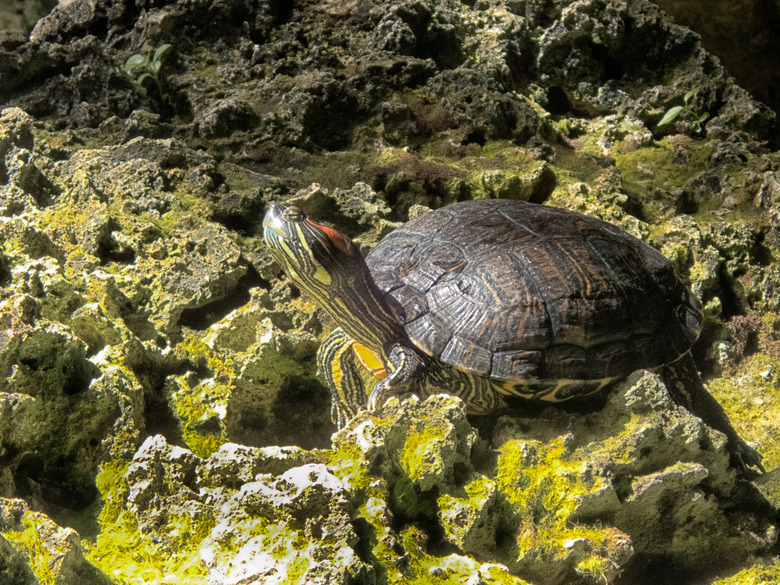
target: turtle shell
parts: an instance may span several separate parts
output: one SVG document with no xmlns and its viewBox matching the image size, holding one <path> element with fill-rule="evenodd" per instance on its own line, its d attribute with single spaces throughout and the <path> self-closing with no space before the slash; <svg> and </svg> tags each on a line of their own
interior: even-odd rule
<svg viewBox="0 0 780 585">
<path fill-rule="evenodd" d="M 611 224 L 574 212 L 526 202 L 503 200 L 484 200 L 455 203 L 415 218 L 386 236 L 365 258 L 378 287 L 393 299 L 411 341 L 425 353 L 459 369 L 501 380 L 598 380 L 624 376 L 635 370 L 670 363 L 688 351 L 700 333 L 702 318 L 701 303 L 680 281 L 668 261 L 655 249 Z"/>
</svg>

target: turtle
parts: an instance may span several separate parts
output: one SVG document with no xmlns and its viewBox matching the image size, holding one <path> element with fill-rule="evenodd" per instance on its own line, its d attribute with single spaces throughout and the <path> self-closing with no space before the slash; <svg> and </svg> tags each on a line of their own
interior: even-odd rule
<svg viewBox="0 0 780 585">
<path fill-rule="evenodd" d="M 376 410 L 392 396 L 450 394 L 461 397 L 469 414 L 487 414 L 524 400 L 539 403 L 557 403 L 598 393 L 640 368 L 658 371 L 676 402 L 725 435 L 736 467 L 763 469 L 760 455 L 739 436 L 723 409 L 703 385 L 690 350 L 702 330 L 702 304 L 677 275 L 669 261 L 656 248 L 605 221 L 565 209 L 518 200 L 488 199 L 457 202 L 422 214 L 390 232 L 364 257 L 348 236 L 311 220 L 298 206 L 271 202 L 263 221 L 263 237 L 268 249 L 292 281 L 330 315 L 338 327 L 323 341 L 316 359 L 332 395 L 332 419 L 341 428 L 361 409 Z"/>
</svg>

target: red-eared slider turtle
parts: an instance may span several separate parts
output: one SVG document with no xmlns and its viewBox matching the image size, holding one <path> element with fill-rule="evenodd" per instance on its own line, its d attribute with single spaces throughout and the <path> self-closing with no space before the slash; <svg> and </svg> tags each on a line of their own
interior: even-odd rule
<svg viewBox="0 0 780 585">
<path fill-rule="evenodd" d="M 317 360 L 332 392 L 334 422 L 341 426 L 361 408 L 374 409 L 392 395 L 414 393 L 421 397 L 442 392 L 461 396 L 471 414 L 485 414 L 507 405 L 509 396 L 554 403 L 594 392 L 640 368 L 659 368 L 676 401 L 728 436 L 731 452 L 747 465 L 761 466 L 761 457 L 738 436 L 721 407 L 702 385 L 689 350 L 698 337 L 702 323 L 702 304 L 680 281 L 668 261 L 655 249 L 611 224 L 573 212 L 526 202 L 503 200 L 458 202 L 415 218 L 386 236 L 364 259 L 352 242 L 339 232 L 311 221 L 299 208 L 272 203 L 264 218 L 264 238 L 273 255 L 293 281 L 325 309 L 340 327 L 324 341 Z M 366 393 L 362 365 L 378 380 Z"/>
</svg>

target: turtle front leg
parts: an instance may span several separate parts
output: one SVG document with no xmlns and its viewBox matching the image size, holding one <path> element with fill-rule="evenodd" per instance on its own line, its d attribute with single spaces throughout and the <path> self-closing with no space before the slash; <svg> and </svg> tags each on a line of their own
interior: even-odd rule
<svg viewBox="0 0 780 585">
<path fill-rule="evenodd" d="M 762 461 L 762 456 L 745 442 L 737 433 L 723 408 L 703 385 L 691 353 L 688 352 L 671 364 L 665 366 L 661 369 L 660 373 L 668 389 L 676 402 L 700 418 L 709 426 L 724 433 L 728 440 L 728 447 L 732 460 L 732 464 L 735 468 L 740 469 L 749 477 L 756 474 L 749 467 L 754 467 L 765 473 Z"/>
<path fill-rule="evenodd" d="M 388 377 L 376 384 L 368 398 L 367 405 L 369 411 L 375 411 L 393 396 L 402 396 L 417 393 L 423 386 L 424 361 L 416 351 L 408 347 L 395 343 L 389 349 L 387 353 Z"/>
<path fill-rule="evenodd" d="M 356 342 L 341 329 L 335 329 L 323 342 L 317 354 L 318 369 L 325 379 L 331 394 L 331 419 L 339 428 L 343 428 L 352 417 L 364 406 L 366 398 L 366 381 L 369 377 L 353 348 Z"/>
</svg>

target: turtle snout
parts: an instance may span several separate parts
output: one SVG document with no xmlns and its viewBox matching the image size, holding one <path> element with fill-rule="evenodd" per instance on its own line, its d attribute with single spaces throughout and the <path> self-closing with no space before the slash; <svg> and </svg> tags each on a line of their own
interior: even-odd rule
<svg viewBox="0 0 780 585">
<path fill-rule="evenodd" d="M 272 201 L 264 217 L 262 225 L 265 230 L 270 230 L 280 237 L 285 238 L 285 231 L 283 227 L 283 215 L 285 208 L 280 204 Z"/>
</svg>

